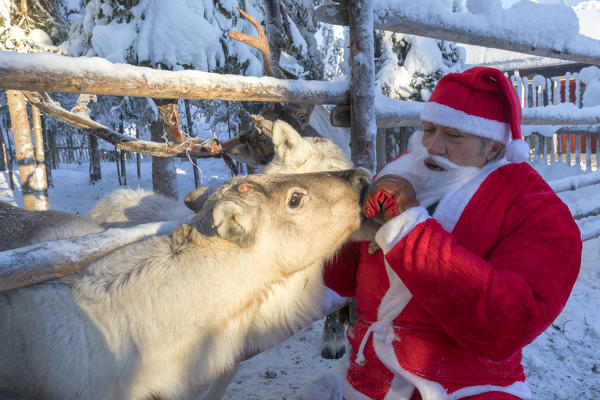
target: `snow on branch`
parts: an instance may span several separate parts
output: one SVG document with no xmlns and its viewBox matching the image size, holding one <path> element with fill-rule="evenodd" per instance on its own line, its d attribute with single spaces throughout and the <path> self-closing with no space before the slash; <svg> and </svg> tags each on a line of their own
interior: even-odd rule
<svg viewBox="0 0 600 400">
<path fill-rule="evenodd" d="M 49 92 L 85 93 L 105 95 L 180 99 L 283 102 L 305 104 L 349 104 L 349 81 L 338 82 L 293 80 L 286 80 L 269 77 L 251 77 L 189 70 L 175 71 L 160 70 L 124 64 L 115 64 L 101 58 L 77 57 L 77 58 L 45 53 L 26 54 L 13 52 L 0 51 L 0 88 L 20 90 L 41 90 Z"/>
<path fill-rule="evenodd" d="M 43 242 L 11 250 L 0 252 L 0 292 L 36 284 L 63 277 L 81 270 L 99 258 L 127 244 L 155 235 L 168 234 L 186 220 L 169 221 L 150 223 L 128 228 L 116 229 L 110 229 L 106 231 L 75 238 Z"/>
<path fill-rule="evenodd" d="M 507 18 L 507 11 L 502 15 L 493 15 L 462 13 L 453 13 L 441 6 L 424 7 L 411 0 L 388 2 L 381 0 L 374 8 L 374 28 L 377 29 L 409 34 L 462 43 L 578 62 L 600 65 L 600 41 L 578 34 L 565 35 L 562 26 L 543 27 L 536 24 L 535 29 L 545 28 L 548 32 L 543 35 L 527 33 L 527 23 L 518 23 L 526 17 L 522 14 L 518 20 Z M 348 25 L 347 11 L 343 5 L 331 3 L 320 6 L 316 13 L 316 18 L 323 22 L 340 25 Z M 523 10 L 533 14 L 546 10 L 539 7 L 543 5 L 536 4 Z M 566 15 L 562 25 L 566 24 L 570 15 Z"/>
</svg>

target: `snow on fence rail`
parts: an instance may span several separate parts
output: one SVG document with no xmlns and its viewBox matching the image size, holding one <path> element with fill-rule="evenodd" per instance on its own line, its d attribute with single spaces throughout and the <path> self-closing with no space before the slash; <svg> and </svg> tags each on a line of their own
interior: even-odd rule
<svg viewBox="0 0 600 400">
<path fill-rule="evenodd" d="M 310 104 L 336 104 L 349 102 L 349 82 L 286 80 L 267 77 L 254 77 L 212 73 L 192 70 L 174 71 L 161 70 L 124 64 L 116 64 L 102 58 L 70 57 L 46 53 L 23 54 L 14 52 L 0 51 L 0 88 L 6 89 L 54 92 L 83 93 L 107 95 L 179 99 L 286 102 Z"/>
<path fill-rule="evenodd" d="M 462 43 L 578 62 L 600 65 L 600 41 L 578 34 L 565 35 L 565 29 L 560 30 L 555 26 L 534 26 L 535 31 L 546 30 L 545 35 L 532 35 L 530 24 L 525 13 L 508 14 L 505 10 L 502 16 L 494 15 L 494 10 L 486 9 L 480 14 L 448 12 L 442 3 L 436 4 L 431 2 L 426 8 L 412 0 L 404 0 L 386 1 L 380 0 L 374 9 L 374 28 L 377 29 L 409 34 Z M 338 25 L 348 25 L 347 12 L 342 3 L 330 3 L 322 6 L 317 10 L 316 19 L 325 22 Z M 578 28 L 576 14 L 563 16 L 562 22 L 564 26 L 569 16 L 575 28 Z M 535 14 L 537 5 L 523 11 Z"/>
</svg>

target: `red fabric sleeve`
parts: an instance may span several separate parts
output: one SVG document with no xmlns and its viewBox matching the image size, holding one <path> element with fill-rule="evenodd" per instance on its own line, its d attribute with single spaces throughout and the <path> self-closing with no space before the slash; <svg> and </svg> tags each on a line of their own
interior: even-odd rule
<svg viewBox="0 0 600 400">
<path fill-rule="evenodd" d="M 330 261 L 325 264 L 324 273 L 324 281 L 325 285 L 343 297 L 354 297 L 356 290 L 356 275 L 360 258 L 360 242 L 350 242 L 345 244 L 339 252 Z"/>
<path fill-rule="evenodd" d="M 415 300 L 439 322 L 443 330 L 466 350 L 496 361 L 504 360 L 529 343 L 552 323 L 564 307 L 579 272 L 582 245 L 579 231 L 568 209 L 549 188 L 541 191 L 533 190 L 506 203 L 511 205 L 503 215 L 495 215 L 502 221 L 501 238 L 483 259 L 459 244 L 453 235 L 443 230 L 436 220 L 430 219 L 418 225 L 386 254 L 386 260 L 398 274 L 413 295 Z M 485 235 L 485 230 L 479 227 L 478 234 Z"/>
</svg>

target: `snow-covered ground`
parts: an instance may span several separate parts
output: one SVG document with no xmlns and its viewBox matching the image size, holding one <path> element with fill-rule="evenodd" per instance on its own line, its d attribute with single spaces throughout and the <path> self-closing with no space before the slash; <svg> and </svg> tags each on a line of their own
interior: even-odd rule
<svg viewBox="0 0 600 400">
<path fill-rule="evenodd" d="M 524 351 L 524 363 L 535 400 L 565 399 L 593 400 L 600 399 L 600 237 L 584 242 L 582 267 L 579 278 L 566 308 L 553 325 Z M 305 384 L 327 369 L 334 368 L 338 362 L 322 359 L 319 354 L 320 340 L 323 321 L 317 321 L 278 346 L 243 363 L 226 392 L 224 399 L 293 399 L 302 389 Z M 88 165 L 64 165 L 53 171 L 54 187 L 49 190 L 50 208 L 85 215 L 97 200 L 119 187 L 114 163 L 102 163 L 103 180 L 94 186 L 88 185 Z M 203 185 L 216 185 L 228 179 L 229 172 L 221 160 L 200 160 L 199 165 L 202 170 Z M 540 163 L 533 166 L 549 181 L 586 173 L 578 168 L 559 164 L 548 166 Z M 560 193 L 560 197 L 571 207 L 591 201 L 598 196 L 600 185 Z M 150 162 L 146 160 L 142 164 L 142 180 L 137 180 L 135 163 L 127 163 L 127 181 L 130 188 L 142 187 L 151 190 Z M 18 187 L 18 172 L 14 170 L 17 187 L 14 192 L 9 189 L 6 172 L 0 173 L 0 199 L 19 206 L 23 205 L 21 193 Z M 178 162 L 178 178 L 180 198 L 193 188 L 193 177 L 190 163 Z M 600 226 L 600 216 L 598 222 L 587 221 Z"/>
</svg>

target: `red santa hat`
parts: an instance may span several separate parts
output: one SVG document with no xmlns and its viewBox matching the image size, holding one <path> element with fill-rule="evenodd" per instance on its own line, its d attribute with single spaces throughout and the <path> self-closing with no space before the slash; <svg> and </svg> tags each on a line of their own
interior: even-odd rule
<svg viewBox="0 0 600 400">
<path fill-rule="evenodd" d="M 529 146 L 521 137 L 521 121 L 522 113 L 519 99 L 512 83 L 500 70 L 487 67 L 475 67 L 460 73 L 451 73 L 442 77 L 436 86 L 431 96 L 424 106 L 421 113 L 421 120 L 454 128 L 467 133 L 494 140 L 507 145 L 506 159 L 511 162 L 522 162 L 529 159 Z"/>
</svg>

